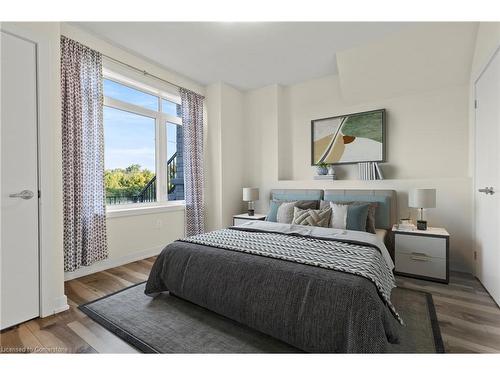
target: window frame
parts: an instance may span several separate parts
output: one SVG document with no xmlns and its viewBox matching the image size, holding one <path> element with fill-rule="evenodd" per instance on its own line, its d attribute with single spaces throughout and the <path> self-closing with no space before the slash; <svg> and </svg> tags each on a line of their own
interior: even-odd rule
<svg viewBox="0 0 500 375">
<path fill-rule="evenodd" d="M 155 162 L 156 188 L 156 201 L 152 202 L 121 204 L 111 205 L 106 204 L 107 211 L 114 212 L 125 210 L 130 211 L 138 208 L 138 213 L 148 207 L 162 207 L 172 205 L 176 206 L 185 204 L 185 200 L 168 201 L 168 195 L 167 152 L 167 123 L 171 123 L 182 126 L 182 118 L 162 112 L 162 99 L 181 105 L 181 100 L 180 95 L 172 90 L 166 90 L 165 87 L 158 86 L 157 88 L 116 72 L 111 69 L 105 67 L 103 70 L 103 79 L 110 80 L 128 87 L 157 97 L 158 105 L 158 111 L 156 111 L 134 104 L 103 95 L 103 108 L 108 107 L 151 118 L 155 120 Z"/>
</svg>

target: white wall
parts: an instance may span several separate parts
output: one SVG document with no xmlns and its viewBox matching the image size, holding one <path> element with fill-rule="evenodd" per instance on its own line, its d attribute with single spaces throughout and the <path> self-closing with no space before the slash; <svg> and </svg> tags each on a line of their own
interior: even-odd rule
<svg viewBox="0 0 500 375">
<path fill-rule="evenodd" d="M 208 86 L 206 92 L 207 96 L 208 124 L 207 134 L 208 144 L 206 152 L 208 158 L 206 163 L 207 167 L 205 179 L 206 187 L 206 230 L 212 230 L 232 225 L 232 216 L 245 211 L 242 202 L 242 188 L 244 184 L 245 165 L 244 161 L 246 157 L 243 147 L 246 142 L 242 137 L 243 127 L 243 94 L 225 83 L 216 83 Z"/>
<path fill-rule="evenodd" d="M 352 104 L 344 101 L 341 94 L 338 76 L 329 76 L 323 78 L 287 87 L 285 91 L 288 97 L 289 127 L 293 139 L 288 159 L 292 161 L 293 168 L 292 179 L 300 180 L 311 179 L 315 172 L 311 167 L 310 148 L 310 121 L 314 119 L 364 111 L 374 109 L 385 108 L 387 112 L 386 145 L 388 163 L 382 167 L 387 179 L 442 178 L 467 177 L 468 154 L 464 151 L 468 146 L 468 85 L 466 84 L 412 94 Z M 342 179 L 356 179 L 358 176 L 357 165 L 336 167 Z"/>
<path fill-rule="evenodd" d="M 277 180 L 279 159 L 286 163 L 285 156 L 279 158 L 279 150 L 286 151 L 287 147 L 282 143 L 280 149 L 279 144 L 279 132 L 278 123 L 279 111 L 278 107 L 280 87 L 277 85 L 272 85 L 262 88 L 246 92 L 244 98 L 243 115 L 244 113 L 243 139 L 245 139 L 244 149 L 245 157 L 245 172 L 244 181 L 247 186 L 261 187 L 261 199 L 256 204 L 257 211 L 266 199 L 266 194 L 264 188 L 273 184 Z M 285 133 L 287 129 L 282 129 Z"/>
<path fill-rule="evenodd" d="M 239 91 L 228 85 L 223 84 L 221 93 L 222 101 L 222 118 L 221 141 L 223 149 L 222 158 L 222 211 L 223 217 L 222 226 L 226 227 L 232 224 L 232 215 L 245 212 L 242 202 L 243 177 L 245 172 L 244 163 L 246 156 L 243 152 L 243 144 L 245 141 L 241 136 L 243 129 L 243 96 Z"/>
<path fill-rule="evenodd" d="M 222 227 L 222 151 L 221 140 L 222 112 L 221 103 L 222 97 L 221 93 L 222 89 L 222 85 L 218 82 L 217 84 L 209 85 L 206 90 L 207 118 L 208 125 L 206 137 L 207 139 L 207 146 L 205 149 L 205 195 L 205 228 L 208 232 Z"/>
<path fill-rule="evenodd" d="M 97 262 L 90 266 L 81 268 L 74 271 L 65 273 L 65 280 L 72 279 L 156 255 L 168 244 L 180 238 L 184 237 L 185 233 L 184 216 L 184 209 L 181 205 L 162 212 L 150 212 L 142 214 L 124 215 L 120 215 L 107 218 L 107 239 L 109 254 L 107 259 Z"/>
<path fill-rule="evenodd" d="M 342 93 L 345 99 L 354 103 L 371 100 L 376 100 L 425 91 L 433 90 L 448 86 L 468 83 L 471 61 L 471 56 L 474 48 L 477 23 L 471 22 L 438 22 L 436 23 L 417 23 L 370 43 L 337 53 L 337 61 Z"/>
<path fill-rule="evenodd" d="M 500 41 L 500 22 L 481 22 L 478 28 L 473 60 L 472 59 L 471 77 L 476 78 L 494 52 L 499 47 Z"/>
</svg>

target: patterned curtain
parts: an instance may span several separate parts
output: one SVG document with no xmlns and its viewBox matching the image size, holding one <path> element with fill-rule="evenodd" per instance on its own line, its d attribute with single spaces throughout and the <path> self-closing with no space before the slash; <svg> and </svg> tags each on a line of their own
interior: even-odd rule
<svg viewBox="0 0 500 375">
<path fill-rule="evenodd" d="M 62 124 L 64 230 L 64 271 L 72 271 L 108 257 L 106 234 L 105 193 L 104 182 L 104 144 L 103 123 L 102 58 L 101 54 L 68 38 L 61 36 L 61 78 Z"/>
<path fill-rule="evenodd" d="M 204 205 L 203 188 L 204 184 L 203 167 L 203 103 L 204 97 L 186 89 L 181 88 L 180 91 L 182 106 L 182 113 L 184 142 L 184 169 L 186 212 L 186 235 L 190 236 L 204 232 Z"/>
</svg>

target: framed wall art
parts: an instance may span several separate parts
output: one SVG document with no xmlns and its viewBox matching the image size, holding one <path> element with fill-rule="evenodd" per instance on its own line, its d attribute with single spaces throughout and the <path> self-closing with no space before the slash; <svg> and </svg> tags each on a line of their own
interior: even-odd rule
<svg viewBox="0 0 500 375">
<path fill-rule="evenodd" d="M 311 121 L 311 164 L 316 165 L 322 162 L 328 164 L 347 164 L 365 162 L 385 162 L 385 120 L 386 118 L 385 109 L 370 111 L 314 120 Z"/>
</svg>

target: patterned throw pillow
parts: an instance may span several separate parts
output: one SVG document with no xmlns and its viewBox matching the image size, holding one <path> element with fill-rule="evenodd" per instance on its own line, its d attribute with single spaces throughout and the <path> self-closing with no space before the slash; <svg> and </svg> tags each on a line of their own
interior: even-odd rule
<svg viewBox="0 0 500 375">
<path fill-rule="evenodd" d="M 265 221 L 277 222 L 277 213 L 280 206 L 284 203 L 295 203 L 295 207 L 296 206 L 303 209 L 317 209 L 319 205 L 319 201 L 315 200 L 288 201 L 284 200 L 272 200 L 270 203 L 270 209 L 266 217 Z"/>
<path fill-rule="evenodd" d="M 304 210 L 294 206 L 293 224 L 306 225 L 311 226 L 324 227 L 328 227 L 329 225 L 331 214 L 331 208 L 324 210 L 314 210 L 310 209 Z"/>
</svg>

